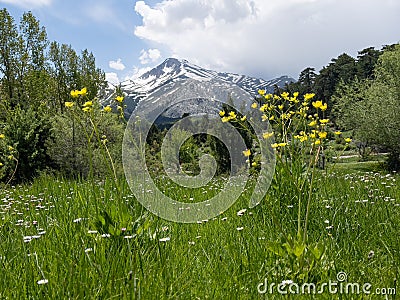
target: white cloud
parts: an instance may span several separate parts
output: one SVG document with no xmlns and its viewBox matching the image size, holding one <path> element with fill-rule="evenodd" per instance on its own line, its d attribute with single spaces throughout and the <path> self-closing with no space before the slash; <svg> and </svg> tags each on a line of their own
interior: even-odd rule
<svg viewBox="0 0 400 300">
<path fill-rule="evenodd" d="M 147 67 L 139 68 L 135 66 L 132 71 L 133 72 L 129 72 L 129 74 L 125 76 L 124 80 L 135 80 L 142 75 L 147 72 L 151 70 L 153 68 L 151 67 Z"/>
<path fill-rule="evenodd" d="M 109 61 L 109 67 L 115 70 L 121 71 L 125 69 L 125 65 L 123 64 L 121 59 L 119 58 L 118 57 L 117 61 Z"/>
<path fill-rule="evenodd" d="M 146 51 L 144 50 L 145 49 L 141 50 L 139 59 L 142 65 L 143 64 L 153 63 L 156 62 L 161 56 L 161 52 L 157 49 L 150 49 Z"/>
<path fill-rule="evenodd" d="M 108 72 L 110 73 L 105 73 L 105 77 L 106 81 L 115 85 L 119 83 L 120 82 L 117 74 L 113 72 Z"/>
<path fill-rule="evenodd" d="M 52 0 L 0 0 L 0 2 L 9 4 L 25 8 L 29 8 L 43 6 L 47 6 L 52 4 Z"/>
<path fill-rule="evenodd" d="M 400 1 L 384 0 L 267 0 L 163 0 L 154 6 L 149 6 L 143 1 L 136 1 L 135 10 L 142 18 L 142 25 L 135 27 L 135 35 L 140 38 L 159 45 L 171 54 L 206 67 L 256 76 L 271 77 L 286 74 L 296 77 L 303 68 L 313 66 L 319 69 L 324 65 L 328 64 L 330 59 L 346 52 L 352 55 L 357 55 L 357 51 L 370 46 L 380 47 L 384 44 L 399 42 L 398 32 Z M 142 52 L 144 62 L 150 59 Z"/>
</svg>

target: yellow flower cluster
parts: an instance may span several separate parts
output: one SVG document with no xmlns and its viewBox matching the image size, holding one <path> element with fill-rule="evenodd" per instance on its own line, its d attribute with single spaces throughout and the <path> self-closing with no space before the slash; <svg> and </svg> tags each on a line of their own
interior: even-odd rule
<svg viewBox="0 0 400 300">
<path fill-rule="evenodd" d="M 270 121 L 275 131 L 275 138 L 277 142 L 271 145 L 274 148 L 283 148 L 296 140 L 302 143 L 308 142 L 312 145 L 320 145 L 323 140 L 327 138 L 328 134 L 324 128 L 329 123 L 329 119 L 320 118 L 320 112 L 322 116 L 327 108 L 327 104 L 319 100 L 312 102 L 316 94 L 308 93 L 303 96 L 303 99 L 299 99 L 299 93 L 295 92 L 292 96 L 287 92 L 282 93 L 279 95 L 266 94 L 262 89 L 259 93 L 261 100 L 259 103 L 253 103 L 251 107 L 255 109 L 259 108 L 262 113 L 262 121 Z M 270 134 L 266 134 L 262 136 L 267 139 Z M 314 113 L 310 113 L 311 108 L 315 109 Z"/>
<path fill-rule="evenodd" d="M 93 105 L 93 101 L 88 101 L 84 103 L 83 106 L 82 110 L 85 112 L 90 112 L 92 109 Z"/>
<path fill-rule="evenodd" d="M 224 123 L 234 120 L 238 119 L 237 118 L 236 112 L 232 111 L 227 114 L 225 111 L 220 111 L 219 114 L 222 118 L 222 122 Z M 246 117 L 242 117 L 241 120 L 241 121 L 245 121 L 246 119 Z"/>
<path fill-rule="evenodd" d="M 87 94 L 87 88 L 85 87 L 80 90 L 72 90 L 70 93 L 70 95 L 73 97 L 71 98 L 76 98 L 80 96 L 86 96 Z"/>
</svg>

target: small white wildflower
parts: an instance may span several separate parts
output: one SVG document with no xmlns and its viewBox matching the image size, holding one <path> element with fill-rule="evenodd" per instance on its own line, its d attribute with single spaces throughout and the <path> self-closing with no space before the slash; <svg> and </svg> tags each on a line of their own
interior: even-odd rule
<svg viewBox="0 0 400 300">
<path fill-rule="evenodd" d="M 47 284 L 48 282 L 48 280 L 47 279 L 44 279 L 37 281 L 37 284 L 40 285 Z"/>
<path fill-rule="evenodd" d="M 99 232 L 96 230 L 88 230 L 88 234 L 95 234 Z"/>
<path fill-rule="evenodd" d="M 226 221 L 227 219 L 227 217 L 225 217 L 220 220 L 222 221 Z"/>
<path fill-rule="evenodd" d="M 101 237 L 106 238 L 108 238 L 112 235 L 108 234 L 102 234 Z"/>
<path fill-rule="evenodd" d="M 374 252 L 372 249 L 368 254 L 368 259 L 372 259 L 374 256 Z"/>
<path fill-rule="evenodd" d="M 25 243 L 31 242 L 32 238 L 32 236 L 25 236 L 24 235 L 23 240 Z"/>
<path fill-rule="evenodd" d="M 237 231 L 241 231 L 245 228 L 243 227 L 237 227 L 237 229 L 236 227 Z"/>
<path fill-rule="evenodd" d="M 93 248 L 87 248 L 84 250 L 86 254 L 87 253 L 94 251 L 93 250 Z"/>
<path fill-rule="evenodd" d="M 245 214 L 244 213 L 248 210 L 246 209 L 242 209 L 237 212 L 237 216 L 241 216 Z"/>
<path fill-rule="evenodd" d="M 160 242 L 165 242 L 170 241 L 170 237 L 167 237 L 159 239 Z"/>
</svg>

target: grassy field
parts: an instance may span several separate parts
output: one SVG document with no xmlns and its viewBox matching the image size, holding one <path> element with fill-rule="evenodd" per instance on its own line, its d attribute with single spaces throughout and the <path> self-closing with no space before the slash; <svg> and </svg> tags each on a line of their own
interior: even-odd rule
<svg viewBox="0 0 400 300">
<path fill-rule="evenodd" d="M 0 299 L 233 299 L 282 298 L 277 290 L 260 293 L 266 282 L 279 284 L 289 280 L 300 284 L 299 280 L 318 285 L 337 280 L 338 273 L 347 275 L 346 283 L 371 283 L 371 295 L 324 292 L 316 295 L 293 295 L 288 298 L 343 299 L 396 299 L 393 295 L 375 295 L 377 287 L 381 293 L 394 293 L 388 288 L 396 288 L 400 267 L 400 188 L 399 177 L 395 174 L 368 172 L 362 169 L 342 165 L 332 174 L 319 174 L 312 203 L 309 227 L 309 240 L 323 246 L 324 251 L 320 260 L 303 273 L 298 261 L 274 250 L 272 245 L 283 240 L 276 223 L 272 222 L 271 213 L 278 216 L 279 224 L 287 234 L 296 235 L 297 204 L 282 192 L 280 197 L 269 197 L 256 208 L 244 210 L 249 206 L 246 193 L 227 211 L 215 218 L 196 224 L 179 224 L 165 221 L 147 212 L 135 199 L 123 179 L 118 189 L 110 181 L 71 181 L 42 176 L 29 185 L 7 186 L 0 189 Z M 217 179 L 204 188 L 190 191 L 174 187 L 165 182 L 163 187 L 178 199 L 200 199 L 219 191 L 224 179 Z"/>
</svg>

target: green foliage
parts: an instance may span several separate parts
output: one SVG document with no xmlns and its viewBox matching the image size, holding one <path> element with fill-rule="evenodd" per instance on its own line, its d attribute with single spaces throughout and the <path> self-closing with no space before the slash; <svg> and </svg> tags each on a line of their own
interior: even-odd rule
<svg viewBox="0 0 400 300">
<path fill-rule="evenodd" d="M 355 80 L 363 81 L 367 79 L 373 79 L 375 75 L 373 71 L 375 67 L 379 57 L 385 49 L 391 49 L 393 46 L 387 46 L 380 50 L 376 50 L 375 48 L 371 47 L 359 51 L 356 59 L 345 53 L 342 54 L 336 58 L 333 58 L 329 64 L 321 69 L 317 75 L 314 68 L 308 67 L 300 73 L 298 81 L 291 83 L 286 86 L 285 90 L 291 93 L 298 91 L 301 96 L 311 92 L 315 93 L 317 98 L 324 101 L 328 104 L 327 116 L 335 123 L 337 114 L 332 113 L 335 108 L 334 96 L 336 95 L 336 91 L 346 85 L 350 84 Z"/>
<path fill-rule="evenodd" d="M 295 235 L 290 240 L 293 246 L 280 236 L 278 227 L 271 220 L 271 213 L 279 213 L 279 223 L 286 228 L 295 227 L 296 204 L 292 207 L 282 204 L 288 197 L 285 190 L 252 209 L 238 215 L 238 211 L 248 206 L 247 193 L 222 215 L 201 224 L 176 224 L 144 213 L 144 209 L 133 197 L 127 185 L 121 182 L 121 194 L 112 188 L 114 184 L 108 179 L 93 183 L 86 181 L 72 181 L 45 176 L 36 178 L 32 184 L 0 189 L 1 204 L 0 209 L 0 262 L 2 270 L 0 277 L 0 299 L 93 299 L 175 299 L 236 299 L 281 299 L 275 287 L 274 294 L 259 295 L 257 288 L 263 281 L 277 284 L 290 280 L 300 285 L 307 282 L 320 286 L 324 283 L 337 281 L 336 275 L 341 271 L 348 274 L 347 282 L 370 283 L 375 287 L 396 287 L 395 278 L 400 273 L 399 212 L 400 186 L 399 175 L 354 172 L 348 175 L 337 173 L 327 176 L 320 174 L 317 178 L 319 199 L 313 202 L 309 232 L 312 242 L 305 247 Z M 214 180 L 204 188 L 189 191 L 160 178 L 160 188 L 181 199 L 203 199 L 218 192 L 215 187 L 223 188 L 224 182 L 218 183 Z M 294 299 L 337 299 L 326 290 L 322 295 L 287 295 Z M 363 295 L 343 295 L 344 299 L 359 298 Z M 37 284 L 41 279 L 48 279 L 47 284 Z M 300 253 L 304 253 L 304 260 L 297 258 Z M 101 208 L 99 214 L 95 213 L 97 206 Z"/>
<path fill-rule="evenodd" d="M 17 180 L 23 180 L 32 179 L 41 170 L 51 167 L 51 161 L 47 153 L 46 141 L 50 138 L 50 132 L 51 126 L 50 121 L 43 108 L 34 109 L 30 107 L 23 109 L 19 106 L 7 112 L 7 117 L 3 125 L 4 129 L 4 133 L 8 140 L 9 145 L 15 149 L 15 158 L 18 162 L 18 167 L 15 176 Z"/>
<path fill-rule="evenodd" d="M 93 113 L 93 120 L 96 125 L 98 135 L 101 139 L 100 144 L 97 139 L 97 135 L 93 134 L 93 128 L 87 114 L 78 107 L 76 110 L 60 115 L 52 116 L 52 139 L 48 140 L 47 144 L 49 156 L 55 164 L 55 168 L 65 175 L 70 176 L 81 176 L 86 177 L 89 175 L 91 162 L 93 169 L 93 174 L 99 176 L 108 174 L 109 169 L 108 160 L 105 156 L 103 142 L 106 143 L 111 157 L 118 167 L 119 174 L 122 174 L 121 150 L 124 127 L 116 114 L 104 112 L 97 108 Z M 89 134 L 91 148 L 88 150 L 88 134 Z"/>
<path fill-rule="evenodd" d="M 49 43 L 45 29 L 30 12 L 24 13 L 17 27 L 13 18 L 6 9 L 1 9 L 0 14 L 0 125 L 9 143 L 15 150 L 15 157 L 6 164 L 2 162 L 3 166 L 0 178 L 7 178 L 14 169 L 14 164 L 18 165 L 15 175 L 16 179 L 21 180 L 30 179 L 40 171 L 54 166 L 48 154 L 55 159 L 58 168 L 65 168 L 64 173 L 70 173 L 72 167 L 77 167 L 76 160 L 72 166 L 70 160 L 60 164 L 60 155 L 55 154 L 55 142 L 51 139 L 50 130 L 59 144 L 64 146 L 68 149 L 66 140 L 69 136 L 67 132 L 68 126 L 64 119 L 65 102 L 71 99 L 70 93 L 71 89 L 79 89 L 86 86 L 88 96 L 92 98 L 103 96 L 105 85 L 105 77 L 104 72 L 96 67 L 94 55 L 85 49 L 79 56 L 71 46 L 60 45 L 56 42 Z M 116 129 L 108 120 L 105 125 L 110 127 L 106 133 L 113 133 Z M 9 156 L 4 149 L 0 153 L 4 158 Z M 52 148 L 47 152 L 49 144 Z M 116 149 L 114 155 L 120 152 Z M 117 135 L 122 136 L 120 130 Z M 64 129 L 59 125 L 64 124 Z"/>
<path fill-rule="evenodd" d="M 373 80 L 355 81 L 349 85 L 342 84 L 338 90 L 338 96 L 334 98 L 337 105 L 337 114 L 339 118 L 339 124 L 345 128 L 354 130 L 357 138 L 368 145 L 375 145 L 391 152 L 390 163 L 392 167 L 399 166 L 400 140 L 400 74 L 400 45 L 386 51 L 381 55 L 376 66 Z"/>
</svg>

